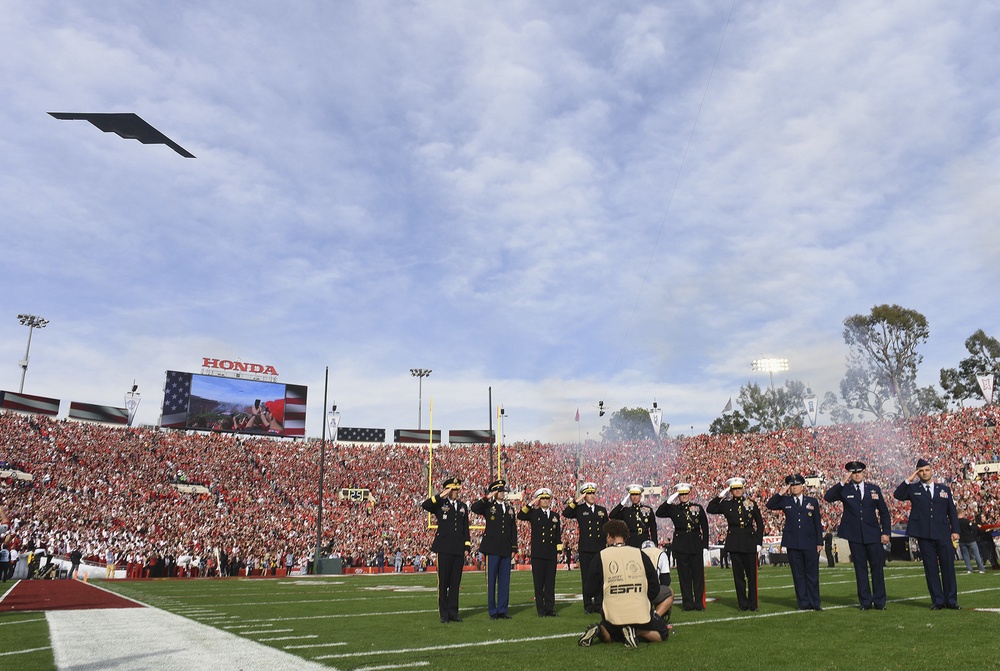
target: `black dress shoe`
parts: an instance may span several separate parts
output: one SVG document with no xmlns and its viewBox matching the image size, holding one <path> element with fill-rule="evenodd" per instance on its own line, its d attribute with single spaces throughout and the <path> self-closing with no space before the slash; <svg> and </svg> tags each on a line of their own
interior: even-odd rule
<svg viewBox="0 0 1000 671">
<path fill-rule="evenodd" d="M 440 620 L 441 623 L 446 624 L 449 622 L 449 619 L 445 617 L 440 618 Z"/>
<path fill-rule="evenodd" d="M 495 620 L 499 619 L 500 616 L 497 614 L 493 614 L 489 616 L 491 620 Z"/>
<path fill-rule="evenodd" d="M 453 622 L 461 622 L 463 621 L 461 617 L 452 617 L 448 619 Z"/>
<path fill-rule="evenodd" d="M 545 616 L 548 617 L 557 617 L 558 615 L 558 613 L 549 611 L 551 612 L 549 612 L 545 613 Z"/>
<path fill-rule="evenodd" d="M 755 612 L 759 611 L 759 608 L 755 606 L 755 607 L 748 608 L 750 609 L 748 610 Z"/>
<path fill-rule="evenodd" d="M 946 608 L 954 610 L 961 610 L 961 608 L 957 603 L 955 604 L 947 604 Z"/>
<path fill-rule="evenodd" d="M 943 608 L 943 606 L 939 605 L 933 605 L 931 608 L 931 610 L 942 610 Z"/>
<path fill-rule="evenodd" d="M 749 609 L 746 607 L 739 607 L 738 610 L 742 612 L 742 611 L 746 611 Z"/>
<path fill-rule="evenodd" d="M 810 610 L 819 611 L 823 611 L 823 608 L 818 606 L 816 607 L 814 607 Z"/>
<path fill-rule="evenodd" d="M 875 609 L 883 611 L 886 610 L 886 605 L 884 604 L 880 605 L 875 605 L 874 607 Z"/>
<path fill-rule="evenodd" d="M 509 620 L 513 618 L 507 613 L 501 613 L 497 615 L 498 620 L 499 619 L 504 619 Z"/>
<path fill-rule="evenodd" d="M 869 605 L 862 605 L 858 607 L 860 608 L 859 609 L 863 611 L 871 610 L 873 606 Z"/>
</svg>

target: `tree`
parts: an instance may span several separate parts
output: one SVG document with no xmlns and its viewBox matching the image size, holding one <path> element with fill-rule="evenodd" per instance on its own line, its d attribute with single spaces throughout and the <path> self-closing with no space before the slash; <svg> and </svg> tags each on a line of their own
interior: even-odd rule
<svg viewBox="0 0 1000 671">
<path fill-rule="evenodd" d="M 850 424 L 854 422 L 855 418 L 849 409 L 838 403 L 837 396 L 832 392 L 828 391 L 824 394 L 824 398 L 820 405 L 819 410 L 821 414 L 829 414 L 833 422 L 837 424 Z"/>
<path fill-rule="evenodd" d="M 731 434 L 740 434 L 756 432 L 756 430 L 751 432 L 749 419 L 738 410 L 724 414 L 713 421 L 709 428 L 710 435 Z"/>
<path fill-rule="evenodd" d="M 623 408 L 610 414 L 609 424 L 601 429 L 602 440 L 612 442 L 618 441 L 658 439 L 659 435 L 655 435 L 648 410 L 643 408 Z M 666 425 L 661 422 L 660 435 L 665 434 Z"/>
<path fill-rule="evenodd" d="M 742 412 L 738 410 L 728 415 L 724 414 L 712 422 L 709 429 L 711 434 L 751 433 L 803 426 L 805 385 L 801 381 L 788 380 L 784 386 L 772 390 L 768 388 L 762 389 L 758 383 L 748 383 L 741 388 L 737 400 Z"/>
<path fill-rule="evenodd" d="M 895 305 L 876 305 L 868 315 L 854 315 L 845 319 L 843 337 L 849 349 L 847 374 L 841 384 L 841 394 L 849 408 L 872 413 L 878 418 L 897 414 L 906 419 L 921 407 L 915 382 L 918 366 L 923 359 L 916 349 L 928 339 L 929 331 L 926 318 L 918 312 Z M 896 408 L 894 412 L 885 405 L 891 400 Z"/>
<path fill-rule="evenodd" d="M 997 374 L 1000 370 L 1000 341 L 986 335 L 980 328 L 965 341 L 965 346 L 970 355 L 960 362 L 957 369 L 940 369 L 940 384 L 945 393 L 945 400 L 962 406 L 964 401 L 982 398 L 982 393 L 977 380 L 977 375 Z"/>
</svg>

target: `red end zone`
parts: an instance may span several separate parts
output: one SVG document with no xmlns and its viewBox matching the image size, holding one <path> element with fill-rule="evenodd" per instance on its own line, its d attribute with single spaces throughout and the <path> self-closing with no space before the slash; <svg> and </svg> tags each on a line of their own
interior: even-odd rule
<svg viewBox="0 0 1000 671">
<path fill-rule="evenodd" d="M 0 612 L 21 611 L 39 611 L 108 608 L 142 608 L 142 604 L 129 600 L 78 580 L 21 580 L 0 600 Z"/>
</svg>

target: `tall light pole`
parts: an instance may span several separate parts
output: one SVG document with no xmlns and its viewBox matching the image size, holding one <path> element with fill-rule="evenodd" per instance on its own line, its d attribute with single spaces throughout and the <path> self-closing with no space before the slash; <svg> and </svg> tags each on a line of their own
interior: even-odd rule
<svg viewBox="0 0 1000 671">
<path fill-rule="evenodd" d="M 49 322 L 48 320 L 36 315 L 24 314 L 19 314 L 18 318 L 21 325 L 30 327 L 25 356 L 19 363 L 22 368 L 22 372 L 19 393 L 23 393 L 24 382 L 28 365 L 32 330 L 44 328 Z"/>
<path fill-rule="evenodd" d="M 423 378 L 429 376 L 433 370 L 418 368 L 411 368 L 410 371 L 411 375 L 418 378 L 418 430 L 422 429 L 422 382 Z"/>
<path fill-rule="evenodd" d="M 787 371 L 789 368 L 788 360 L 784 358 L 762 358 L 752 361 L 752 371 L 759 372 L 765 371 L 769 373 L 771 394 L 773 408 L 775 419 L 775 427 L 777 430 L 779 421 L 776 391 L 774 384 L 774 372 Z"/>
</svg>

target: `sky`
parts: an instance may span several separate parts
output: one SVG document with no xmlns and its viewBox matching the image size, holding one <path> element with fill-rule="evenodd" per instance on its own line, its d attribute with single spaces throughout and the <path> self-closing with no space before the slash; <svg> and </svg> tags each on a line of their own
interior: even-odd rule
<svg viewBox="0 0 1000 671">
<path fill-rule="evenodd" d="M 325 374 L 344 427 L 484 429 L 502 404 L 506 440 L 573 441 L 600 436 L 599 400 L 610 410 L 659 404 L 671 435 L 702 433 L 747 382 L 769 383 L 750 363 L 761 356 L 788 358 L 789 369 L 774 380 L 801 379 L 819 395 L 836 390 L 845 370 L 844 318 L 895 303 L 926 315 L 930 329 L 917 382 L 926 387 L 965 356 L 964 340 L 979 328 L 998 338 L 1000 167 L 1000 5 L 983 0 L 784 3 L 750 0 L 460 2 L 456 0 L 80 2 L 0 0 L 0 189 L 3 293 L 0 299 L 0 389 L 18 391 L 28 332 L 16 315 L 36 313 L 51 323 L 33 332 L 24 393 L 84 402 L 121 406 L 134 379 L 142 395 L 137 421 L 158 422 L 166 370 L 200 372 L 203 357 L 273 365 L 284 383 L 309 385 L 307 434 L 320 436 Z M 57 121 L 46 112 L 135 112 L 198 158 L 104 133 L 84 121 Z M 420 384 L 410 368 L 433 370 Z"/>
</svg>

